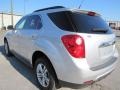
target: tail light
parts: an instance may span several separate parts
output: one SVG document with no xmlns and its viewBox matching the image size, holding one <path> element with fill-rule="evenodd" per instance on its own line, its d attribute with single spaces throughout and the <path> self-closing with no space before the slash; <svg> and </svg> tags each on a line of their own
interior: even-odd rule
<svg viewBox="0 0 120 90">
<path fill-rule="evenodd" d="M 85 58 L 85 48 L 84 41 L 82 37 L 78 35 L 66 35 L 61 38 L 64 45 L 66 49 L 67 49 L 71 56 L 75 57 L 76 58 Z"/>
</svg>

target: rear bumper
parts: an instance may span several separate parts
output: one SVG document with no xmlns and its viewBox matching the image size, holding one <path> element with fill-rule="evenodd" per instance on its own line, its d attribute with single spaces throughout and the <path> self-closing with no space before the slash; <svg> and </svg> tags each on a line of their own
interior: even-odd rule
<svg viewBox="0 0 120 90">
<path fill-rule="evenodd" d="M 65 87 L 75 88 L 79 88 L 83 87 L 87 85 L 86 82 L 91 81 L 95 82 L 100 80 L 104 78 L 110 74 L 115 68 L 117 63 L 118 62 L 117 57 L 116 58 L 115 62 L 114 62 L 107 66 L 101 69 L 97 70 L 93 71 L 95 70 L 91 70 L 87 63 L 87 60 L 73 60 L 74 64 L 70 65 L 71 66 L 67 69 L 65 70 L 67 70 L 66 73 L 65 72 L 62 78 L 61 80 L 60 78 L 61 85 Z"/>
<path fill-rule="evenodd" d="M 74 89 L 78 89 L 83 88 L 88 86 L 84 84 L 77 84 L 64 81 L 59 80 L 59 82 L 62 88 L 63 87 L 68 87 Z"/>
<path fill-rule="evenodd" d="M 83 88 L 89 86 L 89 85 L 101 80 L 102 79 L 103 79 L 112 73 L 112 71 L 110 72 L 105 74 L 97 78 L 96 81 L 94 81 L 89 84 L 84 84 L 86 83 L 81 84 L 77 84 L 64 81 L 59 80 L 60 85 L 63 87 L 68 87 L 74 89 L 78 89 Z"/>
<path fill-rule="evenodd" d="M 114 60 L 109 63 L 107 62 L 103 65 L 99 65 L 99 67 L 96 66 L 96 67 L 93 66 L 92 70 L 88 62 L 86 61 L 89 61 L 85 58 L 77 59 L 70 56 L 69 57 L 67 56 L 65 55 L 67 54 L 61 53 L 61 56 L 57 62 L 59 61 L 59 64 L 56 65 L 57 69 L 56 67 L 57 71 L 56 69 L 57 76 L 61 83 L 60 82 L 61 86 L 62 86 L 74 88 L 79 88 L 85 86 L 86 86 L 86 82 L 91 81 L 95 82 L 96 81 L 100 80 L 111 73 L 115 68 L 118 61 L 117 58 L 118 60 L 118 54 L 117 50 L 116 50 L 113 56 L 114 58 Z"/>
</svg>

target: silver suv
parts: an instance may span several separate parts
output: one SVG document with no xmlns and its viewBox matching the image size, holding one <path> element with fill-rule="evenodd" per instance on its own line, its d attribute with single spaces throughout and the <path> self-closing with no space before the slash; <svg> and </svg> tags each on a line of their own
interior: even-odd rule
<svg viewBox="0 0 120 90">
<path fill-rule="evenodd" d="M 31 67 L 34 68 L 36 76 L 37 79 L 41 90 L 53 90 L 62 86 L 66 87 L 75 88 L 79 88 L 82 86 L 91 84 L 96 81 L 106 76 L 113 71 L 115 67 L 117 62 L 118 54 L 115 45 L 115 36 L 110 28 L 100 16 L 100 15 L 94 12 L 90 11 L 85 11 L 77 9 L 70 9 L 59 6 L 55 6 L 57 7 L 53 7 L 37 10 L 33 12 L 33 13 L 23 17 L 15 26 L 13 29 L 13 26 L 8 26 L 8 29 L 11 29 L 6 34 L 4 38 L 4 43 L 6 55 L 9 56 L 13 54 L 25 63 Z"/>
</svg>

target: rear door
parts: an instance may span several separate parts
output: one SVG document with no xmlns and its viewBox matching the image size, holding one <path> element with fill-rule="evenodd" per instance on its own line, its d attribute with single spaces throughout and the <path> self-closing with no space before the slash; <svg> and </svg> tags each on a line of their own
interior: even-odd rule
<svg viewBox="0 0 120 90">
<path fill-rule="evenodd" d="M 81 36 L 84 38 L 85 42 L 85 43 L 86 59 L 88 63 L 91 68 L 99 66 L 109 62 L 113 62 L 112 59 L 114 58 L 115 48 L 115 36 L 114 34 L 104 35 L 94 34 L 86 35 L 82 34 Z"/>
</svg>

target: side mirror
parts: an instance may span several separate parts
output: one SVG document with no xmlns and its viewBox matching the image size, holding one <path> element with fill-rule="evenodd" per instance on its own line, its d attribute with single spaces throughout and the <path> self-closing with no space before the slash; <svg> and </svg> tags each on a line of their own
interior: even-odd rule
<svg viewBox="0 0 120 90">
<path fill-rule="evenodd" d="M 14 29 L 13 25 L 10 25 L 6 28 L 9 30 L 14 30 Z"/>
</svg>

